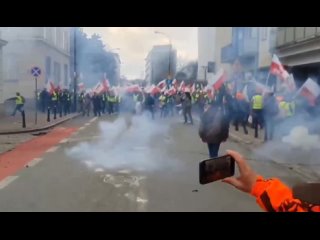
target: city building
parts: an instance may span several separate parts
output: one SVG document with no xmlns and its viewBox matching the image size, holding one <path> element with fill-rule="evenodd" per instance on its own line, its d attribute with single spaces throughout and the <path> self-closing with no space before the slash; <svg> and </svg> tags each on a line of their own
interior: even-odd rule
<svg viewBox="0 0 320 240">
<path fill-rule="evenodd" d="M 216 62 L 215 55 L 216 43 L 215 45 L 216 37 L 216 27 L 198 27 L 198 67 L 197 80 L 200 81 L 206 81 L 207 79 L 207 75 L 216 71 L 215 66 Z"/>
<path fill-rule="evenodd" d="M 70 83 L 70 32 L 71 28 L 67 27 L 1 27 L 2 37 L 8 42 L 7 46 L 3 49 L 3 67 L 5 70 L 4 74 L 5 76 L 3 86 L 6 90 L 3 94 L 3 98 L 7 99 L 15 95 L 15 92 L 19 91 L 27 98 L 33 98 L 35 95 L 35 81 L 30 71 L 33 66 L 38 66 L 42 71 L 41 75 L 37 78 L 38 82 L 38 89 L 42 89 L 50 79 L 57 86 L 59 83 L 61 87 L 68 87 Z"/>
<path fill-rule="evenodd" d="M 168 78 L 168 74 L 172 78 L 174 77 L 176 73 L 177 53 L 175 49 L 173 49 L 171 45 L 156 45 L 158 46 L 153 46 L 152 50 L 148 53 L 146 60 L 145 69 L 146 74 L 145 75 L 145 79 L 148 84 L 156 84 L 162 80 Z"/>
<path fill-rule="evenodd" d="M 7 43 L 8 42 L 2 39 L 1 40 L 2 35 L 1 37 L 1 32 L 0 30 L 0 106 L 4 101 L 4 96 L 3 98 L 4 90 L 4 80 L 3 63 L 3 58 L 2 49 Z M 0 108 L 1 109 L 1 106 Z M 1 113 L 1 110 L 0 111 Z"/>
<path fill-rule="evenodd" d="M 278 56 L 281 62 L 288 68 L 289 72 L 292 72 L 294 77 L 300 84 L 305 81 L 309 76 L 320 83 L 320 27 L 277 27 L 274 35 L 275 39 L 275 45 L 274 50 Z"/>
<path fill-rule="evenodd" d="M 115 59 L 116 65 L 114 81 L 114 85 L 116 86 L 120 84 L 120 80 L 121 68 L 121 62 L 120 57 L 118 53 L 113 53 L 113 55 Z"/>
</svg>

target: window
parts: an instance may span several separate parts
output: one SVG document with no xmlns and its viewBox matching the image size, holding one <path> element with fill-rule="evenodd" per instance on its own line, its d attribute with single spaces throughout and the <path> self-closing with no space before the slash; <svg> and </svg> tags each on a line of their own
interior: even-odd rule
<svg viewBox="0 0 320 240">
<path fill-rule="evenodd" d="M 252 27 L 251 30 L 251 36 L 252 38 L 256 38 L 257 37 L 258 29 L 257 27 Z"/>
<path fill-rule="evenodd" d="M 68 86 L 68 65 L 66 64 L 64 64 L 64 85 L 65 87 Z"/>
<path fill-rule="evenodd" d="M 48 82 L 51 76 L 51 59 L 48 55 L 48 57 L 46 57 L 46 61 L 45 66 L 46 70 L 45 68 L 46 72 L 46 83 Z"/>
<path fill-rule="evenodd" d="M 45 27 L 43 27 L 43 38 L 46 39 L 47 37 L 47 28 Z"/>
<path fill-rule="evenodd" d="M 53 27 L 53 42 L 55 46 L 57 43 L 57 27 Z"/>
<path fill-rule="evenodd" d="M 57 86 L 61 81 L 61 73 L 60 64 L 56 62 L 54 62 L 54 82 Z"/>
<path fill-rule="evenodd" d="M 261 30 L 261 40 L 266 40 L 267 38 L 268 31 L 268 27 L 262 27 Z"/>
</svg>

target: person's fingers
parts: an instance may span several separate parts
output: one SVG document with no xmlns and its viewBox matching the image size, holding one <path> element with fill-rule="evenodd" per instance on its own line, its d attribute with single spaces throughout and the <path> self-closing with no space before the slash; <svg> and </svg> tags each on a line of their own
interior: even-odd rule
<svg viewBox="0 0 320 240">
<path fill-rule="evenodd" d="M 249 166 L 242 155 L 239 153 L 235 151 L 231 150 L 226 150 L 227 154 L 228 154 L 234 158 L 238 166 L 240 173 L 240 174 L 245 172 L 246 171 L 250 168 Z"/>
<path fill-rule="evenodd" d="M 236 178 L 232 177 L 228 177 L 224 179 L 221 181 L 229 184 L 237 188 L 240 188 L 241 186 L 241 182 Z"/>
</svg>

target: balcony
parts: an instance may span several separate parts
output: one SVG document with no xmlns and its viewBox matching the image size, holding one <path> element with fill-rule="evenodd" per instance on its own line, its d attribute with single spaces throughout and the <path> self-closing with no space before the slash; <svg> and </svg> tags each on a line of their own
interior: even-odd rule
<svg viewBox="0 0 320 240">
<path fill-rule="evenodd" d="M 234 48 L 232 44 L 230 44 L 222 48 L 221 53 L 221 62 L 226 63 L 230 63 L 234 61 L 237 57 L 237 53 L 236 48 Z"/>
<path fill-rule="evenodd" d="M 243 41 L 239 42 L 239 57 L 243 57 L 252 56 L 256 55 L 258 51 L 258 40 L 257 38 L 247 37 L 248 38 L 244 38 Z"/>
<path fill-rule="evenodd" d="M 279 48 L 296 44 L 297 43 L 314 39 L 319 37 L 320 35 L 320 27 L 282 27 L 277 29 L 276 43 L 276 47 Z"/>
</svg>

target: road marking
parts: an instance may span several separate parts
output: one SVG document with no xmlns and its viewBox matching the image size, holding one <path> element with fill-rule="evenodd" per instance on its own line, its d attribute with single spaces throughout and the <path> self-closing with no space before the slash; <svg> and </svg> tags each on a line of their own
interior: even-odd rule
<svg viewBox="0 0 320 240">
<path fill-rule="evenodd" d="M 29 167 L 33 167 L 41 161 L 44 159 L 42 158 L 36 158 L 34 159 L 27 164 L 26 166 Z"/>
<path fill-rule="evenodd" d="M 98 117 L 95 117 L 93 118 L 89 121 L 90 123 L 94 122 L 97 118 Z"/>
<path fill-rule="evenodd" d="M 53 147 L 52 147 L 46 151 L 47 153 L 54 152 L 59 148 L 59 146 L 55 146 Z"/>
<path fill-rule="evenodd" d="M 95 172 L 104 172 L 104 169 L 102 168 L 97 168 L 96 167 Z"/>
<path fill-rule="evenodd" d="M 0 182 L 0 189 L 3 189 L 4 188 L 14 181 L 14 180 L 18 178 L 18 176 L 9 176 L 7 177 L 3 180 Z"/>
<path fill-rule="evenodd" d="M 79 128 L 79 131 L 85 129 L 85 126 L 83 126 Z"/>
<path fill-rule="evenodd" d="M 124 174 L 129 174 L 132 172 L 129 170 L 124 169 L 124 170 L 117 171 L 119 172 L 117 173 Z"/>
<path fill-rule="evenodd" d="M 58 143 L 62 144 L 67 142 L 68 140 L 68 138 L 62 140 Z"/>
<path fill-rule="evenodd" d="M 85 126 L 88 126 L 92 123 L 88 122 L 90 123 L 85 123 Z"/>
</svg>

